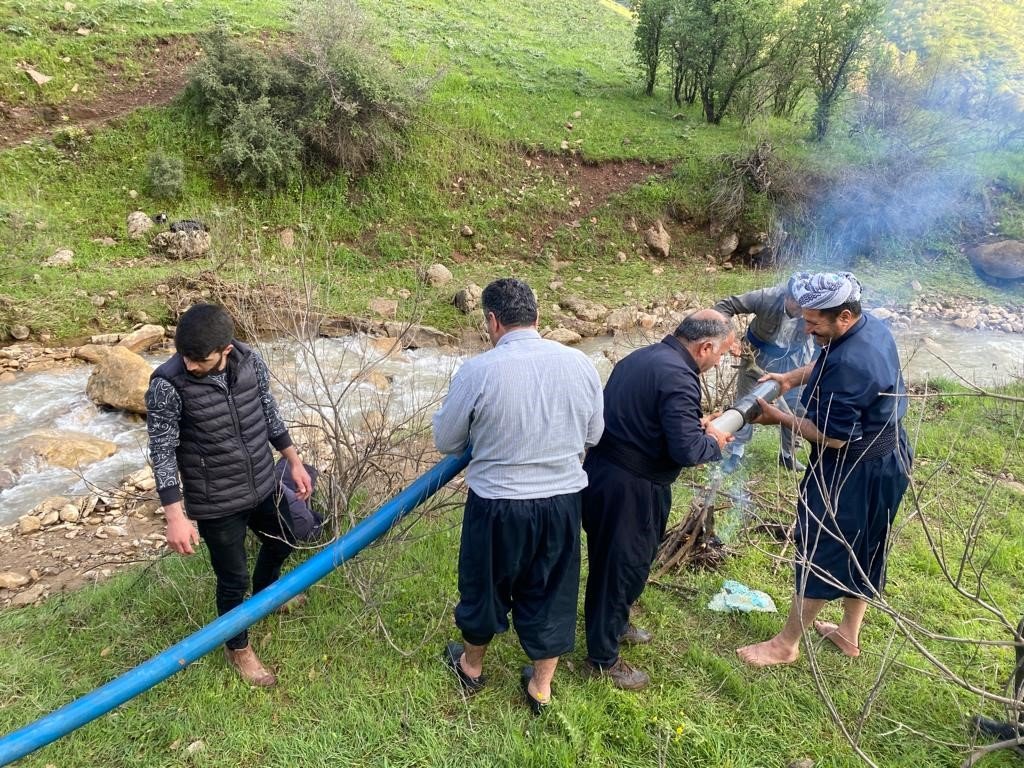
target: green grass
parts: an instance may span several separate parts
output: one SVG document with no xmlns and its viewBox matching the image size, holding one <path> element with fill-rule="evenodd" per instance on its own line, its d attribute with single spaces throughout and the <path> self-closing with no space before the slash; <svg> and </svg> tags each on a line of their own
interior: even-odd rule
<svg viewBox="0 0 1024 768">
<path fill-rule="evenodd" d="M 107 75 L 114 72 L 127 79 L 139 77 L 149 56 L 148 48 L 155 39 L 192 35 L 221 24 L 242 33 L 280 29 L 285 25 L 288 2 L 284 0 L 73 0 L 0 0 L 0 100 L 12 105 L 58 104 L 70 98 L 85 98 L 100 94 Z M 35 85 L 19 67 L 25 64 L 54 79 L 42 86 Z"/>
<path fill-rule="evenodd" d="M 519 699 L 518 670 L 524 659 L 513 634 L 496 639 L 486 661 L 490 681 L 485 692 L 465 702 L 439 660 L 440 649 L 450 637 L 460 510 L 452 509 L 419 519 L 408 542 L 371 549 L 357 560 L 357 576 L 372 584 L 370 605 L 359 600 L 343 571 L 314 587 L 310 605 L 301 615 L 263 620 L 254 631 L 255 643 L 280 672 L 280 687 L 268 692 L 247 689 L 214 653 L 130 703 L 26 759 L 23 765 L 201 766 L 368 765 L 417 766 L 775 766 L 803 756 L 831 768 L 860 765 L 827 713 L 804 660 L 787 669 L 748 671 L 733 656 L 736 646 L 772 635 L 782 617 L 713 614 L 704 607 L 726 577 L 768 590 L 784 610 L 792 586 L 789 568 L 775 569 L 769 556 L 779 545 L 748 533 L 736 542 L 738 553 L 720 573 L 681 573 L 663 580 L 668 589 L 649 586 L 643 599 L 643 624 L 655 632 L 655 643 L 626 651 L 628 658 L 651 672 L 655 684 L 641 693 L 627 693 L 581 677 L 564 663 L 556 676 L 555 702 L 543 718 L 533 719 Z M 41 607 L 0 614 L 0 733 L 18 727 L 134 666 L 213 618 L 213 583 L 204 554 L 190 559 L 170 557 L 104 584 L 52 599 Z M 948 558 L 959 558 L 954 524 L 964 521 L 981 495 L 985 474 L 1001 470 L 1024 476 L 1024 457 L 1015 436 L 1024 418 L 1022 406 L 953 398 L 913 407 L 907 422 L 918 438 L 918 486 L 955 450 L 956 470 L 940 472 L 921 489 L 921 507 L 930 523 L 944 531 Z M 963 743 L 965 719 L 978 710 L 999 718 L 995 707 L 981 707 L 974 696 L 929 678 L 927 662 L 897 637 L 892 668 L 863 728 L 860 745 L 881 766 L 957 766 L 964 755 L 940 742 Z M 891 562 L 888 597 L 892 605 L 937 633 L 1006 640 L 1005 633 L 945 583 L 907 502 Z M 1022 497 L 1004 486 L 996 488 L 980 539 L 980 560 L 992 555 L 985 580 L 991 602 L 1015 617 L 1021 612 Z M 878 611 L 871 611 L 862 640 L 866 655 L 854 662 L 822 648 L 818 658 L 836 708 L 848 723 L 855 721 L 882 663 L 894 624 Z M 925 642 L 953 670 L 985 689 L 998 691 L 1012 668 L 1012 652 Z M 788 517 L 793 477 L 775 474 L 775 434 L 761 429 L 752 444 L 752 472 L 765 515 Z M 688 484 L 704 477 L 701 469 L 683 475 L 675 496 L 676 514 L 688 506 Z M 995 755 L 980 764 L 986 768 L 1014 765 L 1008 756 Z M 190 757 L 181 750 L 200 739 L 206 748 Z M 584 644 L 580 630 L 577 651 L 566 660 L 579 665 Z"/>
</svg>

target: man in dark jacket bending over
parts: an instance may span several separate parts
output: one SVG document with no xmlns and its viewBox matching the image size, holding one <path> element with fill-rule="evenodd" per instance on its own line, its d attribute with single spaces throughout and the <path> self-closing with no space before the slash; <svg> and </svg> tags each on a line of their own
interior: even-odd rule
<svg viewBox="0 0 1024 768">
<path fill-rule="evenodd" d="M 294 542 L 289 518 L 278 513 L 277 486 L 271 444 L 286 458 L 299 498 L 308 498 L 312 483 L 291 441 L 269 388 L 269 371 L 261 356 L 252 348 L 234 339 L 234 322 L 220 305 L 198 304 L 182 314 L 175 335 L 176 354 L 153 372 L 146 396 L 149 449 L 160 500 L 166 517 L 168 547 L 181 554 L 192 555 L 201 535 L 206 542 L 217 581 L 216 600 L 219 615 L 228 612 L 244 601 L 250 585 L 244 542 L 248 528 L 263 541 L 253 570 L 252 589 L 256 593 L 277 579 Z M 276 677 L 256 657 L 245 630 L 226 642 L 227 659 L 247 682 L 264 687 L 276 684 Z"/>
<path fill-rule="evenodd" d="M 721 459 L 722 449 L 732 437 L 715 429 L 702 414 L 699 375 L 715 366 L 736 339 L 729 320 L 715 310 L 703 310 L 686 317 L 673 334 L 665 337 L 661 342 L 633 352 L 615 365 L 604 391 L 605 430 L 599 443 L 589 453 L 584 464 L 590 482 L 583 492 L 583 527 L 587 534 L 589 569 L 585 600 L 585 621 L 588 651 L 587 671 L 594 676 L 607 675 L 618 688 L 639 690 L 649 683 L 648 675 L 619 658 L 619 642 L 648 642 L 650 635 L 629 625 L 629 609 L 642 593 L 659 544 L 664 535 L 671 504 L 671 486 L 683 468 Z"/>
</svg>

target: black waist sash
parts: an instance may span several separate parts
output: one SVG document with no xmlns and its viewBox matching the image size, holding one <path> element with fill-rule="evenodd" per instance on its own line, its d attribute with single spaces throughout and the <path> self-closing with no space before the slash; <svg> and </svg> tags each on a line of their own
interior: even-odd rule
<svg viewBox="0 0 1024 768">
<path fill-rule="evenodd" d="M 887 429 L 878 433 L 863 436 L 860 440 L 846 444 L 840 448 L 826 448 L 822 450 L 832 452 L 833 458 L 849 463 L 853 461 L 867 461 L 884 457 L 896 450 L 899 444 L 899 429 Z"/>
<path fill-rule="evenodd" d="M 606 432 L 602 437 L 598 445 L 591 449 L 592 452 L 637 476 L 659 485 L 670 485 L 679 477 L 682 467 L 670 460 L 653 458 L 629 444 L 623 442 Z"/>
</svg>

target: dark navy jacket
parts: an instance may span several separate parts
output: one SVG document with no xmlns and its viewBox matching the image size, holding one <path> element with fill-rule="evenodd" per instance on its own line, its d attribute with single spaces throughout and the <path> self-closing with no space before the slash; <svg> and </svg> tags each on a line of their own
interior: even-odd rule
<svg viewBox="0 0 1024 768">
<path fill-rule="evenodd" d="M 721 459 L 721 451 L 716 441 L 705 433 L 700 424 L 702 416 L 699 371 L 694 360 L 676 337 L 668 335 L 659 343 L 632 352 L 615 366 L 604 390 L 605 429 L 600 442 L 593 450 L 637 475 L 661 483 L 672 483 L 683 468 Z"/>
<path fill-rule="evenodd" d="M 807 410 L 807 417 L 828 437 L 848 442 L 855 452 L 859 441 L 869 442 L 886 433 L 889 443 L 893 442 L 907 408 L 907 403 L 897 348 L 891 333 L 883 322 L 866 313 L 842 336 L 834 340 L 820 352 L 801 399 Z"/>
</svg>

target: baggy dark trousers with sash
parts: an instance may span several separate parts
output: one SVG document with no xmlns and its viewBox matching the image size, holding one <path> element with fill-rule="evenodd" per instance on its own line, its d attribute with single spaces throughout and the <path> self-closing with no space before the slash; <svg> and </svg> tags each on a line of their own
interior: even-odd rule
<svg viewBox="0 0 1024 768">
<path fill-rule="evenodd" d="M 477 646 L 487 645 L 494 635 L 508 631 L 510 611 L 522 649 L 531 660 L 555 658 L 574 649 L 581 558 L 580 547 L 581 500 L 579 492 L 535 499 L 485 499 L 470 491 L 465 506 L 458 569 L 459 602 L 455 609 L 455 621 L 466 642 Z"/>
<path fill-rule="evenodd" d="M 590 483 L 583 493 L 583 527 L 587 534 L 589 570 L 585 596 L 585 617 L 588 658 L 603 669 L 613 665 L 619 657 L 619 638 L 628 626 L 630 606 L 642 595 L 658 547 L 664 535 L 671 506 L 671 481 L 657 482 L 629 471 L 593 449 L 583 463 Z"/>
<path fill-rule="evenodd" d="M 903 429 L 889 431 L 839 449 L 814 449 L 800 486 L 795 537 L 798 555 L 795 572 L 795 591 L 809 598 L 830 600 L 848 596 L 871 598 L 884 588 L 888 534 L 908 484 L 912 457 Z"/>
<path fill-rule="evenodd" d="M 253 592 L 260 590 L 278 578 L 283 563 L 294 548 L 289 517 L 279 513 L 275 492 L 277 488 L 273 458 L 250 347 L 236 340 L 228 361 L 227 387 L 208 377 L 196 377 L 189 374 L 180 355 L 174 355 L 151 375 L 166 379 L 176 388 L 182 403 L 177 456 L 186 513 L 195 522 L 206 544 L 217 580 L 216 599 L 219 616 L 243 602 L 249 589 L 249 572 L 244 543 L 247 529 L 253 530 L 262 542 L 253 575 Z M 231 649 L 243 648 L 248 642 L 246 630 L 225 643 Z"/>
</svg>

